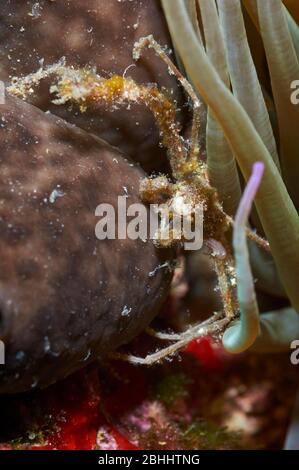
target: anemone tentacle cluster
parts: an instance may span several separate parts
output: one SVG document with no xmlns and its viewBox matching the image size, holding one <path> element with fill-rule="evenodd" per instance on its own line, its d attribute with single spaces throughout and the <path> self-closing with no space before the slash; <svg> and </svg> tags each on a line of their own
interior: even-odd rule
<svg viewBox="0 0 299 470">
<path fill-rule="evenodd" d="M 255 202 L 257 212 L 253 221 L 256 227 L 264 232 L 270 244 L 273 258 L 265 257 L 256 247 L 252 248 L 252 267 L 261 287 L 274 296 L 286 296 L 291 306 L 278 311 L 265 313 L 260 316 L 261 333 L 254 346 L 258 351 L 272 351 L 288 349 L 291 341 L 299 336 L 299 218 L 297 213 L 299 198 L 298 188 L 299 136 L 299 107 L 291 102 L 292 85 L 299 77 L 299 28 L 290 10 L 285 7 L 292 3 L 279 0 L 195 0 L 190 2 L 161 0 L 177 54 L 195 90 L 208 106 L 208 115 L 206 132 L 208 169 L 211 182 L 217 189 L 226 211 L 232 214 L 236 212 L 241 196 L 239 171 L 247 181 L 253 164 L 258 161 L 264 163 L 265 171 Z M 261 43 L 261 55 L 266 58 L 267 71 L 262 70 L 255 54 L 255 48 L 250 48 L 249 41 L 250 22 L 256 25 L 255 39 Z M 243 271 L 243 284 L 250 283 L 250 271 Z M 230 349 L 237 348 L 237 340 L 235 344 L 230 343 Z M 229 334 L 225 333 L 224 343 Z"/>
</svg>

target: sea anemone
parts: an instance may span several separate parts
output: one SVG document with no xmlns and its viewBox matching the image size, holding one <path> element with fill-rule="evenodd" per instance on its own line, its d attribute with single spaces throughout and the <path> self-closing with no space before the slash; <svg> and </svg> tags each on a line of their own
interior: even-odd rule
<svg viewBox="0 0 299 470">
<path fill-rule="evenodd" d="M 297 210 L 299 199 L 298 185 L 299 137 L 298 129 L 299 109 L 291 100 L 292 87 L 299 76 L 298 54 L 299 50 L 299 29 L 291 14 L 280 0 L 239 0 L 205 0 L 185 2 L 181 0 L 161 0 L 178 57 L 195 89 L 207 105 L 208 111 L 206 132 L 207 152 L 207 163 L 212 184 L 216 187 L 224 207 L 228 213 L 235 214 L 240 200 L 242 179 L 249 180 L 252 166 L 258 161 L 263 163 L 265 171 L 255 202 L 256 210 L 252 222 L 269 241 L 274 262 L 263 254 L 258 247 L 250 247 L 252 255 L 252 268 L 261 286 L 265 285 L 265 290 L 275 296 L 284 296 L 289 300 L 290 307 L 260 315 L 260 333 L 254 346 L 258 351 L 272 351 L 288 349 L 291 341 L 299 335 L 299 230 L 299 220 Z M 266 77 L 269 72 L 270 80 L 264 80 L 255 63 L 255 50 L 249 46 L 248 33 L 248 13 L 256 24 L 267 62 Z M 251 336 L 246 321 L 242 315 L 238 323 L 224 333 L 224 345 L 232 352 L 239 352 L 240 335 Z M 246 286 L 251 284 L 250 270 L 244 270 L 239 288 L 240 304 L 246 301 Z"/>
</svg>

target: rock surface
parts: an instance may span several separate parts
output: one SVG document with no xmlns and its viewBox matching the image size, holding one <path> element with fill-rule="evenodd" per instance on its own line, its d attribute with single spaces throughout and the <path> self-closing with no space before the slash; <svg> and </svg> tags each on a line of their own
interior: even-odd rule
<svg viewBox="0 0 299 470">
<path fill-rule="evenodd" d="M 160 87 L 164 87 L 173 99 L 181 106 L 183 101 L 182 93 L 175 78 L 169 75 L 166 65 L 152 51 L 148 50 L 136 65 L 132 58 L 133 43 L 141 37 L 152 34 L 161 45 L 171 48 L 171 41 L 159 0 L 61 0 L 43 1 L 29 0 L 22 2 L 15 0 L 1 3 L 0 20 L 0 79 L 9 82 L 12 76 L 21 76 L 35 71 L 44 66 L 55 63 L 65 56 L 67 65 L 96 67 L 99 74 L 108 77 L 113 74 L 125 74 L 140 83 L 155 83 Z M 112 112 L 102 107 L 87 110 L 84 114 L 75 108 L 57 106 L 52 104 L 48 91 L 48 84 L 43 84 L 31 98 L 31 103 L 45 111 L 49 109 L 54 113 L 84 129 L 95 134 L 116 146 L 142 165 L 148 171 L 157 170 L 167 162 L 165 150 L 158 147 L 159 136 L 152 114 L 143 106 L 135 105 L 127 109 L 122 108 Z"/>
<path fill-rule="evenodd" d="M 0 393 L 13 393 L 46 386 L 128 341 L 150 322 L 166 295 L 171 275 L 167 269 L 156 269 L 171 255 L 163 250 L 157 251 L 151 241 L 131 240 L 97 240 L 94 227 L 99 219 L 95 215 L 96 206 L 103 202 L 117 206 L 117 196 L 127 195 L 127 204 L 139 202 L 139 184 L 143 171 L 127 160 L 120 152 L 103 141 L 50 114 L 45 113 L 20 100 L 7 96 L 5 105 L 1 105 L 0 130 L 0 263 L 0 294 L 1 328 L 0 339 L 4 340 L 6 351 L 6 364 L 0 367 Z"/>
</svg>

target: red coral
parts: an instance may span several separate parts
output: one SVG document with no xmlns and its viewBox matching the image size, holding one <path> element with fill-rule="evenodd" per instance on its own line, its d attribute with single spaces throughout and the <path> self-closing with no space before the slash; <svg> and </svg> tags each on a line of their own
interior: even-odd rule
<svg viewBox="0 0 299 470">
<path fill-rule="evenodd" d="M 202 365 L 206 368 L 210 370 L 221 370 L 223 367 L 223 358 L 221 352 L 221 348 L 215 345 L 210 338 L 206 337 L 191 341 L 188 345 L 185 350 L 186 353 L 190 354 L 200 361 Z"/>
</svg>

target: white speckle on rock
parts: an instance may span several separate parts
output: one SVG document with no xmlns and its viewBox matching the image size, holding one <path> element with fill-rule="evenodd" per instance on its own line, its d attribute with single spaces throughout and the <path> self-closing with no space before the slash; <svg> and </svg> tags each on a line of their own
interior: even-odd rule
<svg viewBox="0 0 299 470">
<path fill-rule="evenodd" d="M 65 193 L 60 189 L 59 188 L 55 188 L 50 195 L 49 200 L 51 204 L 55 203 L 56 199 L 60 197 L 63 197 Z"/>
<path fill-rule="evenodd" d="M 84 362 L 88 360 L 91 355 L 91 350 L 89 349 L 86 354 L 85 356 L 82 360 L 82 362 Z"/>
<path fill-rule="evenodd" d="M 125 317 L 129 315 L 132 310 L 132 308 L 131 308 L 126 305 L 123 308 L 122 313 L 121 311 L 121 316 L 124 316 Z"/>
<path fill-rule="evenodd" d="M 32 17 L 32 19 L 37 19 L 41 16 L 43 7 L 42 6 L 39 2 L 35 2 L 32 7 L 31 12 L 27 13 L 29 14 L 27 15 Z"/>
<path fill-rule="evenodd" d="M 166 261 L 166 262 L 155 267 L 153 271 L 149 272 L 148 276 L 151 277 L 155 276 L 157 272 L 158 271 L 164 268 L 166 269 L 170 272 L 172 272 L 174 268 L 174 266 L 172 261 Z"/>
<path fill-rule="evenodd" d="M 44 352 L 47 353 L 51 350 L 50 342 L 48 336 L 45 336 L 44 339 Z"/>
</svg>

